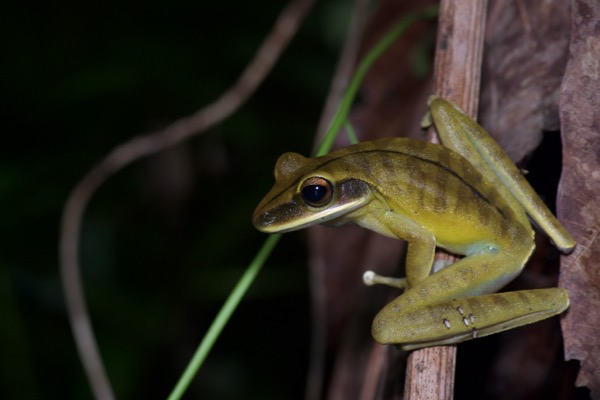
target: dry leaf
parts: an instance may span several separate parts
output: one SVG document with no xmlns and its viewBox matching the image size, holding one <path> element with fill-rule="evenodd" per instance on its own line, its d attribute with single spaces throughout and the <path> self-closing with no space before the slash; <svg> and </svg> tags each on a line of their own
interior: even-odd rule
<svg viewBox="0 0 600 400">
<path fill-rule="evenodd" d="M 560 106 L 564 159 L 564 169 L 559 197 L 559 215 L 578 243 L 574 253 L 564 258 L 560 284 L 570 292 L 571 306 L 563 322 L 566 358 L 580 360 L 581 367 L 576 384 L 588 386 L 594 399 L 600 399 L 600 292 L 600 269 L 598 265 L 600 258 L 600 241 L 598 237 L 600 216 L 600 32 L 600 6 L 596 0 L 575 0 L 571 2 L 572 28 L 569 61 L 561 93 Z"/>
<path fill-rule="evenodd" d="M 490 1 L 488 12 L 488 20 L 484 54 L 482 92 L 480 108 L 480 122 L 495 138 L 513 161 L 521 161 L 539 145 L 543 131 L 558 131 L 558 93 L 566 64 L 569 39 L 569 11 L 567 2 L 559 0 L 541 2 L 535 1 L 499 1 Z"/>
</svg>

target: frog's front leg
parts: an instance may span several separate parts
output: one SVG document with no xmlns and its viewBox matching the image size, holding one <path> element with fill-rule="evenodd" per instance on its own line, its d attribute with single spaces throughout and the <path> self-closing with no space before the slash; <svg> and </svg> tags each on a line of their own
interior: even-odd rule
<svg viewBox="0 0 600 400">
<path fill-rule="evenodd" d="M 436 245 L 436 239 L 430 232 L 409 218 L 391 211 L 376 212 L 368 207 L 380 207 L 376 203 L 359 211 L 356 216 L 356 220 L 359 225 L 363 227 L 385 235 L 391 237 L 405 240 L 408 244 L 407 248 L 406 265 L 406 278 L 397 280 L 392 284 L 386 277 L 386 282 L 369 281 L 369 273 L 363 278 L 366 284 L 370 285 L 380 283 L 404 289 L 411 287 L 426 279 L 430 274 L 434 260 Z"/>
<path fill-rule="evenodd" d="M 379 342 L 385 344 L 398 344 L 405 350 L 409 350 L 424 347 L 462 342 L 476 337 L 480 337 L 534 322 L 560 313 L 568 307 L 568 296 L 564 290 L 556 288 L 481 295 L 494 292 L 515 276 L 521 269 L 528 256 L 524 251 L 509 254 L 502 251 L 495 250 L 471 255 L 434 274 L 412 287 L 381 310 L 375 318 L 372 329 L 373 337 Z"/>
</svg>

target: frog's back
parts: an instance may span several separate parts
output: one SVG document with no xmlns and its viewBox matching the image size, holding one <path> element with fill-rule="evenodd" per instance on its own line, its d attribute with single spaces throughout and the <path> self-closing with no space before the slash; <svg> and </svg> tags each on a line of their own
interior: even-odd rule
<svg viewBox="0 0 600 400">
<path fill-rule="evenodd" d="M 463 248 L 465 243 L 481 240 L 504 238 L 509 241 L 516 237 L 533 236 L 531 228 L 518 222 L 525 220 L 522 210 L 511 208 L 504 199 L 505 193 L 500 192 L 494 183 L 486 182 L 482 176 L 466 159 L 442 145 L 421 142 L 406 138 L 387 138 L 363 143 L 345 148 L 345 156 L 337 158 L 336 152 L 329 154 L 336 160 L 337 168 L 344 168 L 349 174 L 358 173 L 366 181 L 379 199 L 388 203 L 390 209 L 412 219 L 432 232 L 441 246 L 463 254 L 469 251 Z M 357 168 L 361 171 L 350 171 Z"/>
</svg>

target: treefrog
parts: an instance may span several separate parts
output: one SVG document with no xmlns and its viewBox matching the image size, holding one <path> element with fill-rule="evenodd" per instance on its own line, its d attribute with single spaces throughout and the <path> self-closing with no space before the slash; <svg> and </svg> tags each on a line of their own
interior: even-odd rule
<svg viewBox="0 0 600 400">
<path fill-rule="evenodd" d="M 371 331 L 374 339 L 383 344 L 395 344 L 405 350 L 456 343 L 517 327 L 556 315 L 568 308 L 569 300 L 566 290 L 555 288 L 495 293 L 519 274 L 534 249 L 534 233 L 529 218 L 546 233 L 558 248 L 565 253 L 575 248 L 574 240 L 548 209 L 501 148 L 480 126 L 455 105 L 434 95 L 428 100 L 429 112 L 423 120 L 423 127 L 434 124 L 443 144 L 432 144 L 405 138 L 388 138 L 354 144 L 318 158 L 307 158 L 295 153 L 284 153 L 277 161 L 274 172 L 276 183 L 254 211 L 253 224 L 260 231 L 272 233 L 292 231 L 317 224 L 336 226 L 354 224 L 393 238 L 407 241 L 406 278 L 393 280 L 378 279 L 401 288 L 404 292 L 384 307 L 374 318 Z M 436 246 L 463 258 L 431 274 Z"/>
</svg>

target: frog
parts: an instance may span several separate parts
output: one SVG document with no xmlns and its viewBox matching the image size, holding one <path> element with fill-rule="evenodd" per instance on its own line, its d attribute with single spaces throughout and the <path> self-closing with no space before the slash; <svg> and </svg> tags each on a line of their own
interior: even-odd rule
<svg viewBox="0 0 600 400">
<path fill-rule="evenodd" d="M 535 248 L 533 223 L 564 253 L 571 252 L 577 243 L 552 213 L 504 151 L 484 129 L 455 104 L 438 96 L 428 98 L 429 111 L 422 121 L 423 128 L 434 125 L 441 143 L 437 144 L 401 137 L 385 138 L 353 144 L 320 157 L 310 158 L 291 152 L 281 154 L 274 168 L 275 184 L 255 209 L 252 219 L 257 230 L 268 233 L 283 233 L 321 224 L 329 226 L 357 225 L 386 236 L 406 241 L 405 278 L 382 277 L 371 271 L 365 273 L 366 284 L 382 283 L 402 289 L 402 293 L 381 309 L 374 318 L 371 330 L 373 338 L 381 344 L 392 344 L 406 351 L 432 346 L 449 345 L 515 328 L 560 314 L 569 307 L 569 298 L 566 290 L 554 287 L 505 292 L 498 291 L 520 274 Z M 457 261 L 440 265 L 433 260 L 437 248 L 457 256 Z"/>
</svg>

